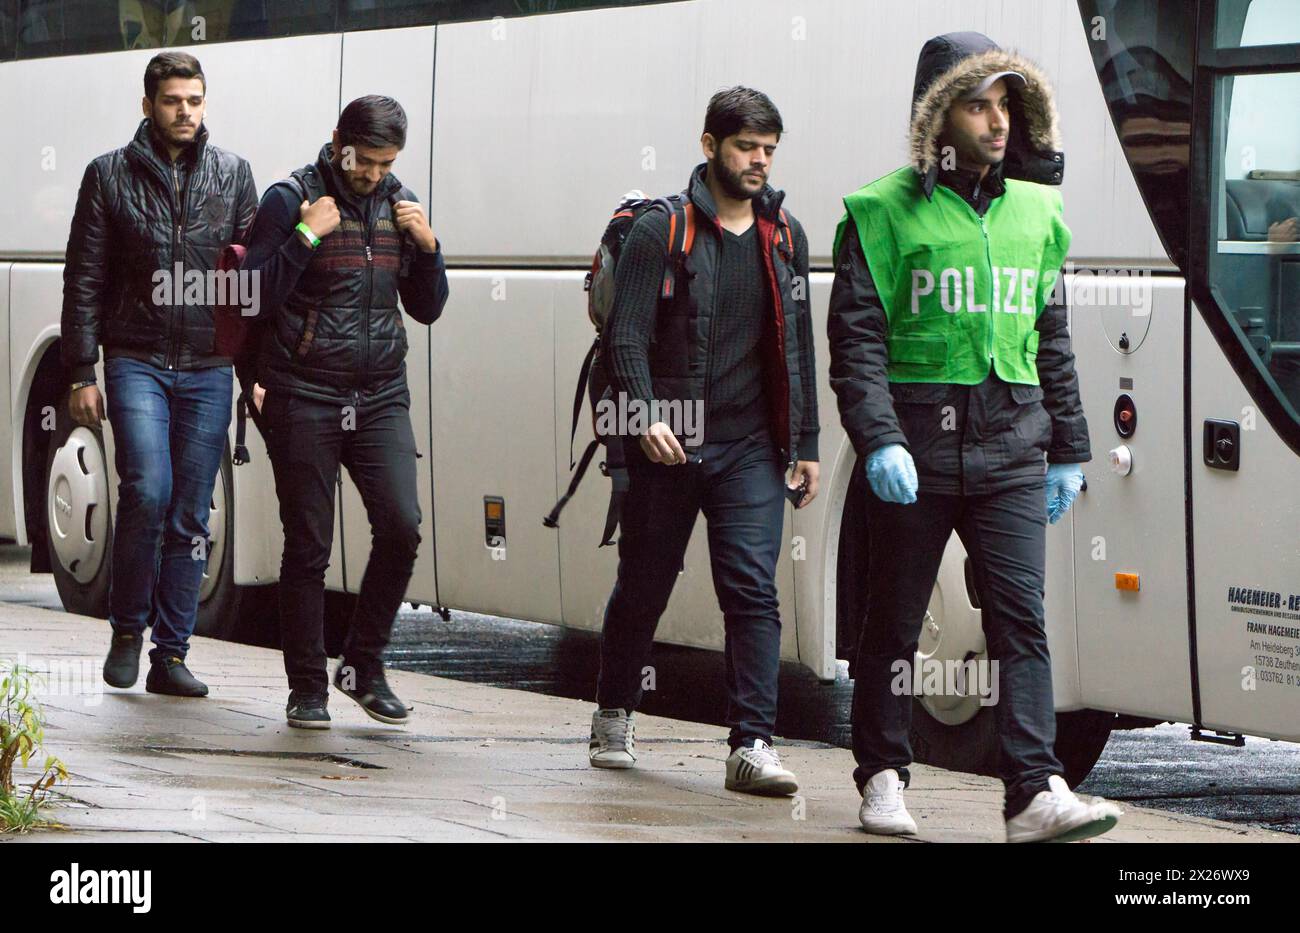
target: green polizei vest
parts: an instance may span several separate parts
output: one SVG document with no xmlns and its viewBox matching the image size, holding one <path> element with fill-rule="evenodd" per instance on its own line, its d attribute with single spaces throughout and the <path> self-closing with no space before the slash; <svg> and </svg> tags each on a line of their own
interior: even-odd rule
<svg viewBox="0 0 1300 933">
<path fill-rule="evenodd" d="M 838 257 L 849 214 L 853 217 L 868 266 L 888 318 L 888 377 L 891 382 L 978 384 L 987 378 L 991 367 L 1005 382 L 1038 385 L 1036 320 L 1050 298 L 1072 237 L 1063 219 L 1059 191 L 1032 183 L 1007 179 L 1005 194 L 994 199 L 982 219 L 958 194 L 938 184 L 928 200 L 912 167 L 904 167 L 863 187 L 843 200 L 848 212 L 837 230 L 834 255 Z"/>
</svg>

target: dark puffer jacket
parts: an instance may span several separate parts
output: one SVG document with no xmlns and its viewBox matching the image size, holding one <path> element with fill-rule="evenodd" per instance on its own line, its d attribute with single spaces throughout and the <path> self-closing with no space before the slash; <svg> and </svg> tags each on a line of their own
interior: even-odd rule
<svg viewBox="0 0 1300 933">
<path fill-rule="evenodd" d="M 208 304 L 178 302 L 180 287 L 165 290 L 166 301 L 155 302 L 155 272 L 164 271 L 173 279 L 177 262 L 184 272 L 216 270 L 219 254 L 228 244 L 244 242 L 251 229 L 258 202 L 251 169 L 244 159 L 209 144 L 207 128 L 201 126 L 196 139 L 173 164 L 153 136 L 150 119 L 141 122 L 131 144 L 92 160 L 83 177 L 66 252 L 61 354 L 70 381 L 92 380 L 101 342 L 106 357 L 128 356 L 164 369 L 191 370 L 231 364 L 231 359 L 214 354 L 213 310 Z"/>
<path fill-rule="evenodd" d="M 907 446 L 916 464 L 920 488 L 937 493 L 979 495 L 1043 480 L 1044 462 L 1082 463 L 1091 459 L 1087 426 L 1082 410 L 1064 303 L 1049 302 L 1034 324 L 1040 336 L 1037 360 L 1039 386 L 1007 384 L 992 373 L 981 384 L 970 386 L 924 383 L 890 384 L 887 374 L 887 319 L 850 216 L 838 257 L 828 316 L 831 385 L 836 394 L 843 425 L 857 453 L 863 457 L 890 443 Z M 911 157 L 918 185 L 927 195 L 940 183 L 959 194 L 982 216 L 993 199 L 1005 195 L 1004 176 L 1042 183 L 1059 183 L 1062 164 L 1055 106 L 1046 80 L 1033 64 L 1000 49 L 985 37 L 972 33 L 958 33 L 929 40 L 920 56 L 913 105 Z M 1021 72 L 1028 83 L 1013 99 L 1007 158 L 981 180 L 975 172 L 941 170 L 936 148 L 948 106 L 990 74 L 1008 70 Z"/>
<path fill-rule="evenodd" d="M 383 401 L 406 395 L 405 361 L 408 345 L 399 297 L 405 310 L 421 324 L 431 324 L 440 315 L 449 294 L 441 248 L 431 254 L 407 244 L 393 221 L 392 200 L 417 201 L 393 174 L 386 175 L 371 195 L 357 198 L 332 164 L 332 145 L 325 144 L 315 164 L 302 168 L 298 176 L 315 174 L 314 185 L 335 199 L 342 220 L 314 251 L 294 233 L 301 195 L 283 183 L 268 189 L 251 241 L 245 267 L 260 271 L 264 314 L 269 314 L 255 376 L 262 387 L 329 402 Z"/>
</svg>

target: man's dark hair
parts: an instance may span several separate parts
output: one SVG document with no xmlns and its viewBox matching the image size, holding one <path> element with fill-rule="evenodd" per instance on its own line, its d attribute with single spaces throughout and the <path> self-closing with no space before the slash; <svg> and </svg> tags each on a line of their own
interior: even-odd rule
<svg viewBox="0 0 1300 933">
<path fill-rule="evenodd" d="M 715 92 L 709 103 L 706 114 L 704 132 L 712 135 L 719 144 L 728 137 L 747 129 L 758 133 L 774 133 L 779 137 L 783 131 L 782 119 L 776 107 L 764 93 L 747 87 L 737 86 Z"/>
<path fill-rule="evenodd" d="M 185 52 L 171 51 L 159 53 L 153 57 L 146 68 L 144 78 L 145 95 L 151 102 L 155 99 L 159 85 L 164 80 L 175 77 L 200 79 L 206 95 L 206 80 L 199 62 L 195 57 Z"/>
<path fill-rule="evenodd" d="M 341 112 L 337 126 L 341 146 L 363 146 L 369 148 L 404 147 L 406 139 L 407 117 L 401 105 L 389 96 L 368 95 L 351 101 Z"/>
</svg>

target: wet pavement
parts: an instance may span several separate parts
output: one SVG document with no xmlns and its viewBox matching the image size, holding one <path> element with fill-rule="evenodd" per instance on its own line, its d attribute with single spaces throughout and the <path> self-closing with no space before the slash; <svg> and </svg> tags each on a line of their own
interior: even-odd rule
<svg viewBox="0 0 1300 933">
<path fill-rule="evenodd" d="M 1080 791 L 1151 808 L 1300 834 L 1300 745 L 1249 738 L 1242 749 L 1189 741 L 1187 726 L 1167 724 L 1153 728 L 1113 733 L 1103 755 Z M 525 690 L 549 696 L 592 701 L 599 667 L 597 635 L 546 625 L 454 611 L 448 622 L 429 610 L 404 607 L 396 624 L 388 661 L 395 668 L 484 685 Z M 721 726 L 725 704 L 722 654 L 659 644 L 655 650 L 656 690 L 647 694 L 641 711 L 648 715 Z M 782 738 L 848 746 L 852 685 L 842 664 L 835 683 L 822 683 L 799 664 L 782 665 L 777 733 Z M 27 574 L 28 549 L 0 545 L 0 601 L 61 609 L 51 576 Z"/>
</svg>

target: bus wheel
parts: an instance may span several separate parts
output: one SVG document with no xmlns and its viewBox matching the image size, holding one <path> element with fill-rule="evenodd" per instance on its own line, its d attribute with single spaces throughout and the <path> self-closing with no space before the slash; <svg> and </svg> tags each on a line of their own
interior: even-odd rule
<svg viewBox="0 0 1300 933">
<path fill-rule="evenodd" d="M 232 468 L 231 453 L 227 442 L 212 494 L 208 523 L 209 536 L 207 561 L 200 589 L 195 634 L 229 640 L 237 640 L 240 628 L 241 588 L 235 584 L 233 571 L 234 533 Z"/>
<path fill-rule="evenodd" d="M 947 725 L 932 717 L 921 697 L 913 700 L 911 728 L 909 738 L 915 760 L 938 768 L 997 777 L 999 747 L 995 711 L 992 707 L 981 708 L 974 717 L 958 725 Z"/>
<path fill-rule="evenodd" d="M 975 718 L 958 727 L 946 726 L 932 717 L 919 700 L 914 702 L 910 738 L 915 759 L 936 767 L 998 777 L 998 739 L 995 710 L 991 707 L 981 710 Z M 1057 713 L 1055 753 L 1063 768 L 1063 776 L 1072 789 L 1085 780 L 1103 752 L 1115 721 L 1115 714 L 1091 710 Z"/>
<path fill-rule="evenodd" d="M 1116 714 L 1087 709 L 1057 714 L 1055 754 L 1064 767 L 1064 776 L 1071 789 L 1084 781 L 1101 756 L 1116 721 Z"/>
<path fill-rule="evenodd" d="M 109 508 L 109 477 L 101 429 L 78 425 L 67 412 L 67 397 L 65 393 L 57 406 L 54 435 L 48 445 L 45 468 L 46 503 L 45 508 L 46 543 L 52 574 L 64 608 L 69 612 L 101 618 L 108 618 L 112 535 Z"/>
</svg>

